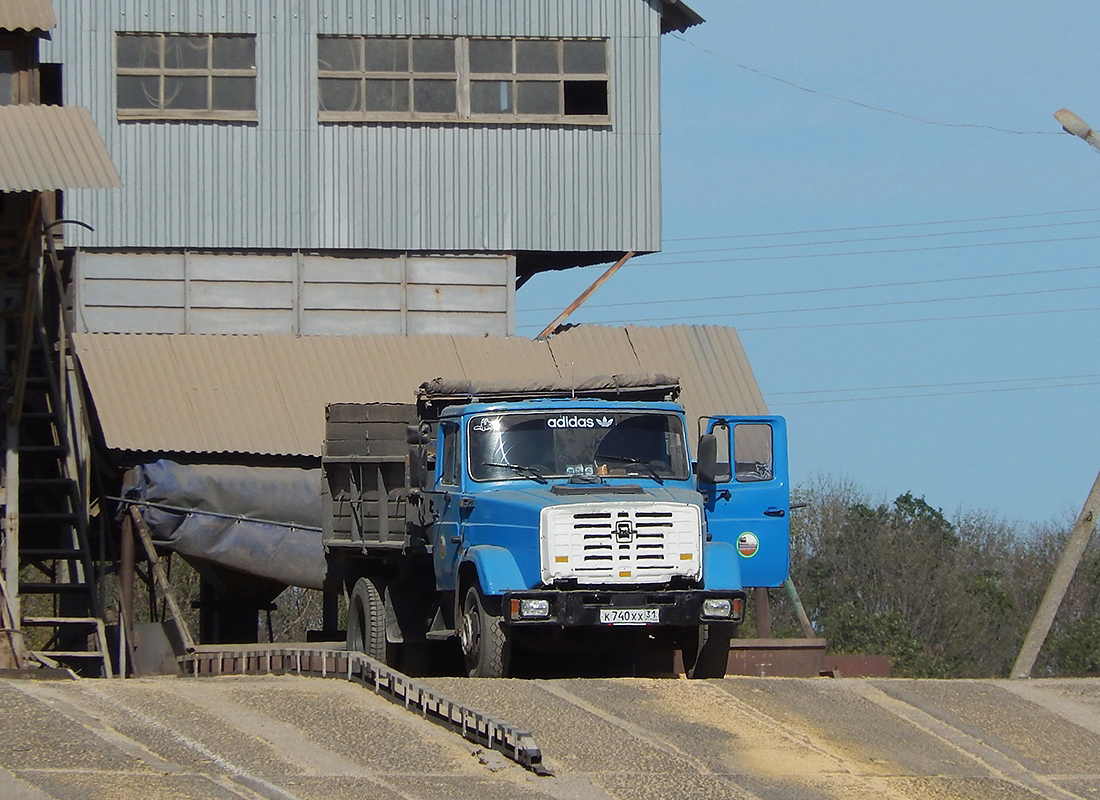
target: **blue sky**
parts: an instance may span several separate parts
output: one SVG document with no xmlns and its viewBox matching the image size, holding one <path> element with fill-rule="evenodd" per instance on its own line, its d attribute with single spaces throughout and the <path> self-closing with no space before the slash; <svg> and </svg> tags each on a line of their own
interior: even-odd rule
<svg viewBox="0 0 1100 800">
<path fill-rule="evenodd" d="M 663 39 L 663 253 L 635 259 L 593 296 L 570 321 L 732 325 L 738 329 L 769 408 L 789 419 L 792 479 L 800 484 L 820 475 L 848 479 L 882 500 L 910 490 L 946 512 L 981 509 L 1020 523 L 1063 521 L 1079 512 L 1100 466 L 1100 153 L 1060 130 L 1051 114 L 1064 106 L 1100 127 L 1100 87 L 1093 70 L 1100 9 L 1094 2 L 961 2 L 887 3 L 690 0 L 707 24 Z M 537 276 L 518 295 L 517 333 L 532 336 L 603 271 L 603 267 Z"/>
</svg>

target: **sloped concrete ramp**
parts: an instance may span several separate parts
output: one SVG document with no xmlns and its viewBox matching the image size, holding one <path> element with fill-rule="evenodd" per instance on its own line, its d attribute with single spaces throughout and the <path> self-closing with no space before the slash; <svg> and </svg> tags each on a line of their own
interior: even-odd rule
<svg viewBox="0 0 1100 800">
<path fill-rule="evenodd" d="M 538 681 L 431 679 L 431 688 L 532 732 L 554 776 L 538 777 L 493 752 L 484 751 L 356 685 L 339 681 L 286 676 L 236 677 L 69 682 L 0 680 L 0 798 L 18 800 L 217 798 L 328 800 L 335 798 L 521 798 L 656 800 L 689 799 L 890 798 L 900 800 L 1007 800 L 1045 798 L 1100 800 L 1100 680 L 942 681 L 729 678 L 719 681 L 624 679 Z"/>
</svg>

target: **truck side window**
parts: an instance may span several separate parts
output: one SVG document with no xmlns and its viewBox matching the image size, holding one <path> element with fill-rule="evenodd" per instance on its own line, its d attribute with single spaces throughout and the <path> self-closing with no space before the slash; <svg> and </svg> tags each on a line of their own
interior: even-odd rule
<svg viewBox="0 0 1100 800">
<path fill-rule="evenodd" d="M 734 426 L 734 439 L 735 477 L 738 482 L 757 482 L 773 480 L 773 439 L 771 426 L 764 423 L 745 423 Z"/>
<path fill-rule="evenodd" d="M 458 444 L 458 427 L 452 423 L 445 423 L 441 425 L 442 442 L 441 447 L 441 455 L 442 469 L 440 483 L 452 485 L 458 485 L 458 465 L 459 461 Z"/>
</svg>

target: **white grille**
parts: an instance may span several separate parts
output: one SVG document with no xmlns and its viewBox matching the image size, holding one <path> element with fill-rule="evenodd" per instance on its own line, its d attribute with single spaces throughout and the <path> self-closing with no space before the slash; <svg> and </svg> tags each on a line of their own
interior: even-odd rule
<svg viewBox="0 0 1100 800">
<path fill-rule="evenodd" d="M 563 579 L 575 579 L 581 584 L 644 584 L 664 582 L 674 576 L 701 577 L 701 518 L 699 506 L 683 503 L 590 503 L 544 507 L 541 517 L 542 580 L 547 583 Z"/>
</svg>

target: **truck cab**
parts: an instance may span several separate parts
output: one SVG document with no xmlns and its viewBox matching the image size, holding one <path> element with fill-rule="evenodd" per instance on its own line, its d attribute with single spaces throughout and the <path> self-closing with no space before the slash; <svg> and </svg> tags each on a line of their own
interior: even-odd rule
<svg viewBox="0 0 1100 800">
<path fill-rule="evenodd" d="M 699 420 L 697 462 L 689 449 L 691 438 L 674 379 L 647 375 L 630 382 L 616 376 L 571 385 L 509 387 L 431 382 L 422 386 L 415 405 L 331 405 L 324 463 L 330 512 L 325 547 L 349 595 L 348 647 L 393 664 L 401 652 L 438 640 L 458 641 L 467 675 L 486 677 L 508 676 L 517 650 L 633 652 L 643 649 L 679 650 L 690 678 L 724 675 L 732 633 L 744 616 L 747 587 L 781 585 L 787 576 L 789 492 L 784 422 L 780 417 L 715 416 Z"/>
<path fill-rule="evenodd" d="M 425 495 L 433 517 L 431 544 L 436 588 L 453 597 L 453 619 L 470 675 L 506 675 L 512 648 L 607 644 L 680 648 L 690 675 L 701 677 L 724 673 L 732 627 L 741 621 L 745 604 L 743 567 L 769 560 L 760 549 L 786 552 L 786 541 L 774 538 L 773 518 L 748 519 L 756 505 L 742 502 L 738 474 L 716 473 L 704 486 L 693 470 L 683 410 L 675 403 L 568 399 L 473 404 L 448 407 L 439 419 L 435 484 Z M 776 488 L 774 455 L 758 452 L 752 462 L 769 465 L 750 488 L 769 486 L 768 508 L 783 506 L 784 485 Z M 776 426 L 782 439 L 781 421 L 752 419 L 758 440 L 767 428 L 773 449 Z M 739 429 L 737 418 L 715 420 L 708 437 Z"/>
</svg>

